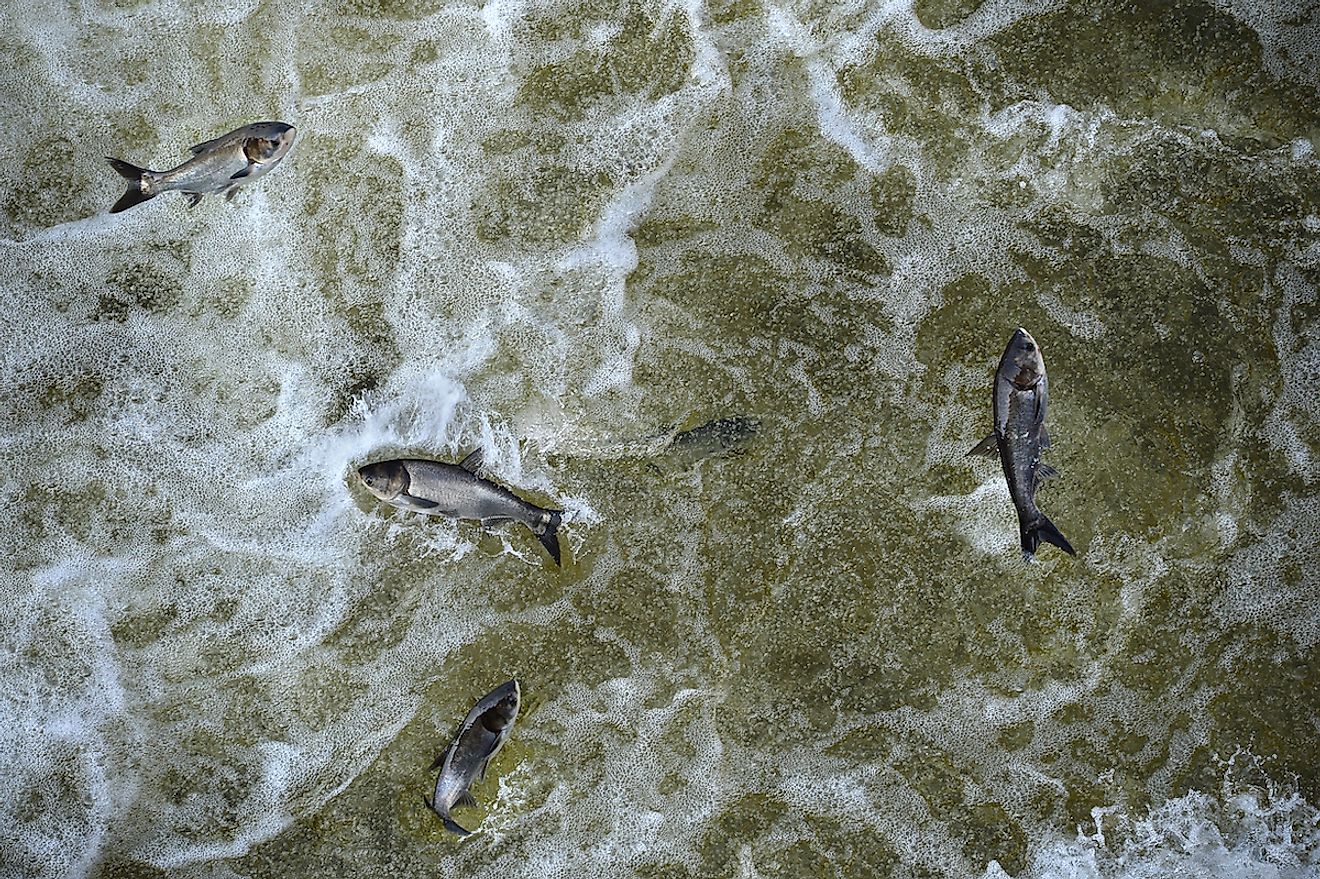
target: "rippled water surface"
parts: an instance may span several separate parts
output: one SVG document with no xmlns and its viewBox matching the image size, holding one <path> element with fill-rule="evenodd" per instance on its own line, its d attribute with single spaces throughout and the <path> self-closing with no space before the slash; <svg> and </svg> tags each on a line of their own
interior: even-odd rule
<svg viewBox="0 0 1320 879">
<path fill-rule="evenodd" d="M 1114 877 L 1310 877 L 1320 870 L 1320 316 L 1320 10 L 1306 2 L 558 2 L 123 3 L 11 3 L 0 21 L 0 112 L 10 148 L 0 170 L 1 385 L 0 874 L 5 877 Z M 964 453 L 991 429 L 991 371 L 1015 326 L 1031 329 L 1050 369 L 1051 479 L 1039 503 L 1079 551 L 1021 562 L 1012 507 L 997 463 Z M 402 453 L 453 460 L 480 445 L 493 477 L 566 512 L 564 568 L 556 569 L 524 528 L 495 531 L 391 510 L 366 493 L 353 468 Z M 102 155 L 165 169 L 195 143 L 258 118 L 295 123 L 298 139 L 284 164 L 228 202 L 166 195 L 118 216 L 104 213 L 123 190 Z M 460 843 L 423 806 L 430 762 L 476 697 L 516 674 L 527 704 L 465 819 L 481 832 Z M 737 455 L 666 440 L 717 417 L 760 421 Z"/>
</svg>

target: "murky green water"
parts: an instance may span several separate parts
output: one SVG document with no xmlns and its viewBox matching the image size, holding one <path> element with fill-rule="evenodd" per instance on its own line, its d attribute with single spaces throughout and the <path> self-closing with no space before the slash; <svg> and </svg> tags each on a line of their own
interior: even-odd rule
<svg viewBox="0 0 1320 879">
<path fill-rule="evenodd" d="M 569 876 L 706 877 L 1313 876 L 1320 867 L 1320 463 L 1320 13 L 1302 3 L 542 3 L 503 1 L 209 6 L 140 3 L 12 7 L 0 28 L 0 93 L 11 159 L 0 168 L 0 271 L 6 295 L 0 437 L 7 572 L 0 580 L 0 876 Z M 1079 551 L 1020 561 L 1014 514 L 997 463 L 964 455 L 990 428 L 990 375 L 1017 325 L 1040 341 L 1050 373 L 1053 479 L 1039 502 Z M 494 476 L 568 512 L 562 571 L 522 528 L 496 532 L 389 511 L 365 492 L 352 468 L 401 453 L 456 458 L 479 444 Z M 122 189 L 103 154 L 163 169 L 201 139 L 267 117 L 298 125 L 293 154 L 231 203 L 164 196 L 120 216 L 103 214 Z M 422 804 L 428 764 L 476 697 L 516 674 L 528 704 L 478 795 L 480 833 L 459 843 Z M 761 421 L 738 455 L 666 454 L 664 435 L 734 415 Z"/>
</svg>

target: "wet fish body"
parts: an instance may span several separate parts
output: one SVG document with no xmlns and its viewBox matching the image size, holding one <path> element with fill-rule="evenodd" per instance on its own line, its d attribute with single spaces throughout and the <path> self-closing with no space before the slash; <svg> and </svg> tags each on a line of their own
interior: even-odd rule
<svg viewBox="0 0 1320 879">
<path fill-rule="evenodd" d="M 1018 328 L 1009 342 L 996 371 L 993 406 L 995 431 L 971 450 L 968 454 L 998 455 L 1019 520 L 1021 547 L 1026 558 L 1033 556 L 1041 541 L 1051 543 L 1072 555 L 1076 552 L 1063 535 L 1036 505 L 1035 497 L 1040 481 L 1058 474 L 1056 470 L 1041 461 L 1041 453 L 1050 443 L 1045 424 L 1048 401 L 1048 383 L 1040 347 L 1025 329 Z"/>
<path fill-rule="evenodd" d="M 168 171 L 154 171 L 136 166 L 117 158 L 107 157 L 107 161 L 121 176 L 130 181 L 129 188 L 109 211 L 116 214 L 165 192 L 178 191 L 191 195 L 190 207 L 198 204 L 205 195 L 222 195 L 232 199 L 238 188 L 259 178 L 274 168 L 290 150 L 297 129 L 283 122 L 269 121 L 253 123 L 192 147 L 193 157 Z"/>
<path fill-rule="evenodd" d="M 561 556 L 557 533 L 562 520 L 562 511 L 543 508 L 524 500 L 502 486 L 480 476 L 482 453 L 478 449 L 456 464 L 420 459 L 399 459 L 368 464 L 359 469 L 359 474 L 369 491 L 385 502 L 405 510 L 460 519 L 477 520 L 487 527 L 510 522 L 520 522 L 529 528 L 547 550 L 556 564 L 560 564 Z"/>
<path fill-rule="evenodd" d="M 452 741 L 430 766 L 431 771 L 439 769 L 432 798 L 422 797 L 426 805 L 440 817 L 446 829 L 460 836 L 468 836 L 471 832 L 454 821 L 450 813 L 456 805 L 477 806 L 470 790 L 472 785 L 484 779 L 488 765 L 507 739 L 520 708 L 520 686 L 515 678 L 503 684 L 480 699 L 463 720 Z"/>
</svg>

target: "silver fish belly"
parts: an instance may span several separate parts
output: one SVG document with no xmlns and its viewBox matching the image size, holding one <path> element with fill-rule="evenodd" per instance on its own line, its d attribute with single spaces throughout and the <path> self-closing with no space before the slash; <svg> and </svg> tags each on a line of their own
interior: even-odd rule
<svg viewBox="0 0 1320 879">
<path fill-rule="evenodd" d="M 450 810 L 459 805 L 477 805 L 470 792 L 471 785 L 484 779 L 489 764 L 508 738 L 519 711 L 521 695 L 519 683 L 515 679 L 504 683 L 480 699 L 464 719 L 451 742 L 432 764 L 430 770 L 439 770 L 431 799 L 423 798 L 426 805 L 440 817 L 447 830 L 461 836 L 468 836 L 471 832 L 453 820 Z"/>
</svg>

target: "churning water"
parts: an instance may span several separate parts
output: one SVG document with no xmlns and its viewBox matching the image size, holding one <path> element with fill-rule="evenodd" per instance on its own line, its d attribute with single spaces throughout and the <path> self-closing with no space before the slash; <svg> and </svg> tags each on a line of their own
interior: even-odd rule
<svg viewBox="0 0 1320 879">
<path fill-rule="evenodd" d="M 0 875 L 7 877 L 1280 877 L 1320 871 L 1320 12 L 1308 1 L 692 0 L 644 3 L 561 0 L 10 3 L 0 23 L 0 108 L 8 147 L 0 175 L 2 540 L 0 651 Z M 997 463 L 963 454 L 990 430 L 990 373 L 1017 325 L 1040 340 L 1051 379 L 1052 479 L 1040 504 L 1079 551 L 1020 561 L 1014 513 Z M 494 477 L 567 512 L 562 571 L 523 528 L 494 531 L 392 511 L 366 493 L 353 468 L 402 453 L 455 459 L 479 445 Z M 192 144 L 260 118 L 299 126 L 290 157 L 230 203 L 165 195 L 119 216 L 104 213 L 124 187 L 102 156 L 170 168 Z M 516 674 L 529 703 L 465 819 L 481 832 L 460 843 L 423 806 L 428 764 L 476 697 Z M 719 417 L 761 422 L 740 455 L 674 456 L 664 437 Z"/>
</svg>

